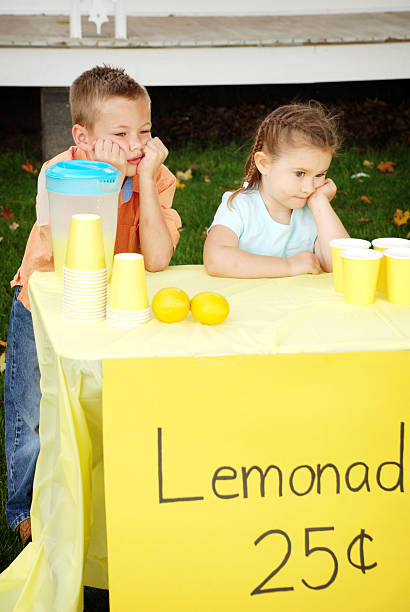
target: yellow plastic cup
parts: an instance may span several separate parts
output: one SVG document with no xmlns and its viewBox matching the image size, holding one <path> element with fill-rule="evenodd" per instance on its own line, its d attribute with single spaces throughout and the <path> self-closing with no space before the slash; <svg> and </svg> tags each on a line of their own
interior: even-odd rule
<svg viewBox="0 0 410 612">
<path fill-rule="evenodd" d="M 343 291 L 343 264 L 340 255 L 343 250 L 352 248 L 363 249 L 367 249 L 372 245 L 369 241 L 361 239 L 351 238 L 341 238 L 330 241 L 330 244 L 332 252 L 332 262 L 334 286 L 335 291 L 342 293 Z"/>
<path fill-rule="evenodd" d="M 88 271 L 95 271 L 105 269 L 105 260 L 101 226 L 101 220 L 99 215 L 79 213 L 71 216 L 71 220 L 65 260 L 65 265 L 69 270 Z"/>
<path fill-rule="evenodd" d="M 372 244 L 373 248 L 383 252 L 388 248 L 410 248 L 410 240 L 402 238 L 392 237 L 386 237 L 384 238 L 379 238 L 372 240 Z M 383 256 L 380 265 L 379 275 L 377 285 L 377 290 L 381 292 L 387 292 L 386 267 L 386 260 Z"/>
<path fill-rule="evenodd" d="M 396 304 L 410 305 L 410 248 L 393 248 L 384 250 L 384 254 L 386 261 L 387 296 L 389 301 Z"/>
<path fill-rule="evenodd" d="M 349 304 L 360 305 L 368 305 L 373 303 L 375 298 L 375 293 L 380 264 L 383 255 L 380 251 L 358 248 L 341 251 L 340 255 L 342 260 L 343 270 L 343 280 L 345 301 Z"/>
<path fill-rule="evenodd" d="M 108 307 L 112 309 L 121 310 L 144 310 L 149 307 L 146 284 L 144 261 L 142 254 L 130 253 L 122 253 L 114 256 L 112 274 L 108 300 Z"/>
</svg>

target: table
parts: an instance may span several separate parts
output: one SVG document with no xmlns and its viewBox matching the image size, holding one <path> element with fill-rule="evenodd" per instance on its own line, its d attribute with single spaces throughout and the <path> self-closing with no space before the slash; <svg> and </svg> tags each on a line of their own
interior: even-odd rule
<svg viewBox="0 0 410 612">
<path fill-rule="evenodd" d="M 208 608 L 270 610 L 276 595 L 283 611 L 314 596 L 314 610 L 329 609 L 329 593 L 343 588 L 341 550 L 335 554 L 340 572 L 332 575 L 331 531 L 341 531 L 345 560 L 349 543 L 351 561 L 359 565 L 358 549 L 378 561 L 378 569 L 355 582 L 354 595 L 383 602 L 380 577 L 391 576 L 404 608 L 390 598 L 398 612 L 410 607 L 410 594 L 400 568 L 410 560 L 405 547 L 396 548 L 410 539 L 409 528 L 402 522 L 409 509 L 407 468 L 406 423 L 409 405 L 410 307 L 391 305 L 379 294 L 374 306 L 350 307 L 332 288 L 332 275 L 252 280 L 210 278 L 201 266 L 177 266 L 147 277 L 149 299 L 162 287 L 179 286 L 190 295 L 207 290 L 223 293 L 232 308 L 226 323 L 214 327 L 202 326 L 189 315 L 184 322 L 168 326 L 154 319 L 147 325 L 132 329 L 112 328 L 104 321 L 86 325 L 65 321 L 61 315 L 61 288 L 54 273 L 35 273 L 30 281 L 30 294 L 40 363 L 42 394 L 40 429 L 41 450 L 36 471 L 32 511 L 33 541 L 0 577 L 0 608 L 26 611 L 41 603 L 42 609 L 66 612 L 82 610 L 82 584 L 107 589 L 106 505 L 110 552 L 110 601 L 112 610 L 132 609 L 134 595 L 145 610 Z M 352 521 L 357 503 L 341 493 L 326 500 L 327 509 L 339 516 L 338 499 L 349 519 L 337 527 L 314 519 L 322 508 L 313 495 L 312 469 L 325 488 L 325 478 L 310 447 L 327 452 L 331 443 L 335 456 L 322 455 L 320 459 L 337 467 L 350 492 L 365 478 L 349 465 L 369 459 L 372 489 L 380 482 L 376 496 L 360 490 L 361 502 L 369 511 L 376 504 L 376 518 L 363 523 Z M 273 512 L 256 494 L 250 468 L 270 465 L 274 461 L 286 476 L 283 486 L 283 504 Z M 319 425 L 326 412 L 326 402 L 308 399 L 319 390 L 332 401 L 333 434 Z M 398 564 L 379 532 L 386 512 L 391 520 Z M 104 437 L 105 477 L 111 491 L 106 501 L 104 494 L 102 411 L 103 368 L 104 372 Z M 142 487 L 132 486 L 131 507 L 121 501 L 130 473 Z M 228 546 L 231 571 L 220 581 L 222 546 Z M 269 425 L 266 406 L 275 392 L 276 434 Z M 294 534 L 288 519 L 296 520 L 298 509 L 306 515 L 306 525 Z M 303 575 L 305 593 L 291 582 L 309 556 Z M 206 497 L 206 503 L 170 503 L 167 498 Z M 131 579 L 138 588 L 125 604 L 120 594 Z M 262 521 L 244 534 L 249 524 L 249 506 Z M 246 582 L 246 606 L 242 595 L 231 591 L 234 584 Z M 339 454 L 352 446 L 347 465 L 336 465 Z M 216 546 L 214 528 L 228 532 L 227 540 Z M 129 521 L 111 520 L 130 511 L 136 501 L 138 508 Z M 133 453 L 137 453 L 137 470 L 122 469 Z M 250 498 L 245 510 L 233 511 L 235 501 Z M 352 392 L 365 407 L 344 406 L 344 398 L 352 403 Z M 268 453 L 270 435 L 279 451 L 274 458 Z M 293 438 L 297 447 L 288 458 L 285 445 Z M 203 552 L 203 560 L 191 557 L 193 545 Z M 289 560 L 294 575 L 290 579 L 282 569 Z M 251 542 L 257 555 L 244 562 Z M 353 428 L 343 414 L 358 420 Z M 207 569 L 207 579 L 192 581 Z M 295 403 L 305 407 L 295 416 Z M 202 443 L 205 453 L 199 457 L 197 450 Z M 309 509 L 299 503 L 309 498 Z M 276 587 L 294 589 L 276 593 Z M 338 430 L 349 438 L 337 439 Z M 376 595 L 368 597 L 369 584 Z M 151 493 L 145 504 L 143 491 Z M 204 608 L 196 603 L 200 593 Z M 142 555 L 141 571 L 135 570 Z"/>
</svg>

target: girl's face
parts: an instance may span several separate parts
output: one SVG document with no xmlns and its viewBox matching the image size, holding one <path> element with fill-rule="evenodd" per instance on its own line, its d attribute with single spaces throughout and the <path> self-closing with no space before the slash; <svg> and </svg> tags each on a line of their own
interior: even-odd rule
<svg viewBox="0 0 410 612">
<path fill-rule="evenodd" d="M 283 147 L 279 157 L 273 160 L 263 153 L 258 164 L 256 156 L 255 161 L 261 174 L 260 192 L 270 212 L 283 212 L 303 208 L 314 191 L 326 181 L 326 175 L 332 159 L 331 151 L 304 144 L 299 147 Z"/>
<path fill-rule="evenodd" d="M 91 148 L 97 139 L 101 139 L 115 143 L 125 152 L 127 159 L 127 176 L 134 176 L 137 171 L 137 167 L 144 154 L 144 146 L 151 137 L 151 115 L 149 102 L 145 96 L 141 96 L 134 100 L 119 96 L 107 99 L 101 106 L 92 130 L 88 130 L 88 140 Z"/>
</svg>

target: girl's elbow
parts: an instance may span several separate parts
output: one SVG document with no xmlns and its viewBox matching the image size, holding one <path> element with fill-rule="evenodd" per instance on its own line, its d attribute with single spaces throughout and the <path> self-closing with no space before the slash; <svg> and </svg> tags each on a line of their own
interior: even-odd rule
<svg viewBox="0 0 410 612">
<path fill-rule="evenodd" d="M 210 276 L 219 277 L 224 276 L 217 268 L 213 268 L 211 267 L 205 266 L 206 271 Z"/>
<path fill-rule="evenodd" d="M 206 272 L 211 276 L 222 276 L 218 260 L 210 255 L 211 254 L 206 254 L 204 253 L 203 261 Z"/>
<path fill-rule="evenodd" d="M 219 276 L 217 267 L 215 266 L 214 266 L 213 262 L 206 259 L 204 259 L 204 266 L 207 273 L 211 276 Z"/>
</svg>

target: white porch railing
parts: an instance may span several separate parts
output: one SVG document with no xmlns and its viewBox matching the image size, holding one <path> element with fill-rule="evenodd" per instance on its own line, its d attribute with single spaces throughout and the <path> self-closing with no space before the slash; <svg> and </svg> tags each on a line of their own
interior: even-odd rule
<svg viewBox="0 0 410 612">
<path fill-rule="evenodd" d="M 82 14 L 89 14 L 88 20 L 96 24 L 97 34 L 101 35 L 101 25 L 109 21 L 108 17 L 108 13 L 114 4 L 115 36 L 116 39 L 127 39 L 126 17 L 124 0 L 92 0 L 89 10 L 85 11 L 83 0 L 71 0 L 70 5 L 70 38 L 82 38 L 82 33 L 81 18 Z"/>
</svg>

